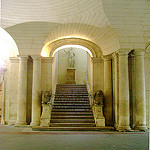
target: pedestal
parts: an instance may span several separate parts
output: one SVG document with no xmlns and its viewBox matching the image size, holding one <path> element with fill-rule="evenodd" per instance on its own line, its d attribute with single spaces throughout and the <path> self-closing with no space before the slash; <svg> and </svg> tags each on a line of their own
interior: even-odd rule
<svg viewBox="0 0 150 150">
<path fill-rule="evenodd" d="M 40 121 L 40 126 L 49 126 L 50 120 L 50 116 L 51 112 L 50 114 L 51 106 L 48 104 L 42 104 L 43 112 L 42 110 L 42 115 Z"/>
<path fill-rule="evenodd" d="M 105 125 L 105 119 L 103 115 L 103 106 L 93 106 L 93 110 L 95 121 L 97 127 L 104 127 Z"/>
<path fill-rule="evenodd" d="M 71 69 L 67 69 L 67 83 L 70 84 L 76 84 L 75 79 L 75 69 L 73 68 L 69 68 Z"/>
</svg>

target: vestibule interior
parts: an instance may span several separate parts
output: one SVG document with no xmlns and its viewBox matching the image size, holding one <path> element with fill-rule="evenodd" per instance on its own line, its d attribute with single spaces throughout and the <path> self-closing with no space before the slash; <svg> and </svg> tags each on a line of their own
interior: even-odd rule
<svg viewBox="0 0 150 150">
<path fill-rule="evenodd" d="M 58 51 L 55 57 L 55 60 L 57 56 L 57 58 L 58 68 L 57 83 L 60 84 L 67 84 L 68 82 L 68 70 L 74 70 L 75 82 L 73 83 L 78 84 L 86 84 L 87 82 L 87 75 L 89 75 L 89 79 L 91 80 L 91 76 L 90 75 L 92 70 L 90 68 L 92 67 L 88 64 L 90 64 L 90 57 L 89 53 L 82 49 L 73 47 L 69 47 L 69 48 L 62 49 Z"/>
</svg>

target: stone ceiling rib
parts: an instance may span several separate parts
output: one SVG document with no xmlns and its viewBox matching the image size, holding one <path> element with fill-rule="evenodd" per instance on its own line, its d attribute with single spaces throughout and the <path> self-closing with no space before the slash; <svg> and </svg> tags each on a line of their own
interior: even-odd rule
<svg viewBox="0 0 150 150">
<path fill-rule="evenodd" d="M 109 38 L 111 39 L 112 34 L 116 41 L 118 41 L 117 36 L 114 36 L 114 32 L 109 21 L 104 13 L 103 8 L 102 0 L 64 0 L 66 1 L 58 0 L 52 1 L 46 0 L 40 1 L 42 0 L 21 0 L 23 1 L 15 0 L 10 0 L 8 1 L 2 0 L 2 27 L 6 29 L 10 32 L 14 32 L 10 29 L 15 25 L 17 29 L 21 24 L 25 23 L 28 29 L 30 27 L 30 23 L 28 27 L 28 21 L 29 22 L 48 22 L 46 23 L 53 27 L 43 29 L 34 27 L 31 27 L 30 32 L 32 28 L 32 30 L 38 34 L 39 30 L 47 31 L 47 36 L 45 35 L 46 40 L 44 41 L 51 40 L 55 40 L 55 39 L 67 36 L 74 36 L 84 38 L 96 43 L 100 47 L 105 50 L 104 54 L 117 50 L 111 47 L 109 50 L 110 45 Z M 20 31 L 20 35 L 21 33 L 25 36 L 24 31 Z M 106 44 L 102 44 L 104 39 Z M 31 37 L 31 35 L 28 36 Z M 35 38 L 37 37 L 32 37 Z"/>
</svg>

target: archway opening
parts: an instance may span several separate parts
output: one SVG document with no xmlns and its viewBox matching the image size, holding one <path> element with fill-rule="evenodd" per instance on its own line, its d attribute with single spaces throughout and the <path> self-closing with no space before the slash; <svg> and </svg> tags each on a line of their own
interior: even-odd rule
<svg viewBox="0 0 150 150">
<path fill-rule="evenodd" d="M 89 53 L 80 47 L 80 49 L 78 46 L 74 46 L 68 45 L 69 46 L 61 47 L 60 47 L 59 51 L 58 48 L 56 53 L 55 54 L 57 53 L 58 65 L 58 84 L 68 84 L 66 83 L 73 84 L 85 84 L 86 82 L 86 78 L 85 76 L 88 70 Z"/>
<path fill-rule="evenodd" d="M 58 79 L 59 72 L 58 65 L 60 61 L 58 61 L 58 55 L 59 51 L 61 54 L 62 49 L 67 48 L 71 49 L 72 46 L 72 49 L 77 49 L 78 54 L 81 52 L 85 52 L 87 61 L 86 63 L 80 63 L 79 67 L 81 64 L 85 64 L 83 65 L 86 66 L 86 74 L 84 71 L 84 79 L 85 79 L 82 83 L 85 83 L 85 81 L 88 81 L 89 86 L 89 92 L 92 92 L 93 90 L 94 85 L 93 84 L 93 59 L 97 58 L 99 59 L 103 56 L 102 51 L 100 47 L 94 43 L 88 40 L 81 38 L 69 37 L 71 38 L 62 38 L 47 42 L 43 47 L 41 53 L 42 56 L 45 57 L 50 57 L 55 58 L 52 60 L 54 60 L 52 64 L 52 90 L 54 94 L 55 92 L 56 84 L 57 84 L 59 80 Z M 65 60 L 67 64 L 68 58 L 65 59 Z M 76 80 L 76 84 L 79 83 L 81 83 Z M 74 78 L 77 79 L 78 79 L 77 76 Z M 61 65 L 65 62 L 63 61 Z M 67 80 L 67 76 L 66 74 L 66 78 Z M 62 59 L 64 58 L 62 57 L 61 57 Z M 67 53 L 66 54 L 67 56 Z M 86 64 L 88 65 L 85 65 Z"/>
<path fill-rule="evenodd" d="M 9 62 L 9 57 L 15 57 L 19 54 L 17 45 L 16 44 L 12 37 L 9 34 L 9 33 L 4 30 L 5 29 L 0 28 L 0 117 L 2 125 L 3 123 L 4 115 L 3 117 L 4 111 L 4 103 L 3 96 L 4 94 L 3 93 L 4 87 L 5 83 L 4 85 L 5 79 L 4 74 L 7 68 L 8 60 Z"/>
<path fill-rule="evenodd" d="M 55 85 L 58 84 L 88 84 L 88 87 L 91 87 L 90 90 L 92 90 L 92 80 L 93 69 L 92 65 L 91 60 L 93 56 L 90 50 L 82 46 L 78 45 L 65 45 L 60 47 L 55 50 L 52 56 L 54 57 L 53 70 L 53 87 L 57 86 Z M 52 88 L 54 89 L 56 88 Z"/>
</svg>

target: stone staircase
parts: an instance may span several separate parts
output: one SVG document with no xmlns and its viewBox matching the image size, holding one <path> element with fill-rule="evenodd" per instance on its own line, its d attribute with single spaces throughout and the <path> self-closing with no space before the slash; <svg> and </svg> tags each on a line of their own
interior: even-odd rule
<svg viewBox="0 0 150 150">
<path fill-rule="evenodd" d="M 56 129 L 63 130 L 89 130 L 89 128 L 96 127 L 94 119 L 92 110 L 90 106 L 89 101 L 87 90 L 85 85 L 65 84 L 67 85 L 57 85 L 54 103 L 52 112 L 51 116 L 50 127 L 55 127 Z"/>
<path fill-rule="evenodd" d="M 93 116 L 93 112 L 89 102 L 88 91 L 87 93 L 86 85 L 66 84 L 62 84 L 64 85 L 57 85 L 56 90 L 54 102 L 53 107 L 51 114 L 51 118 L 49 127 L 33 127 L 32 129 L 35 131 L 39 130 L 44 131 L 99 131 L 114 130 L 114 128 L 110 127 L 96 127 L 95 121 Z"/>
</svg>

